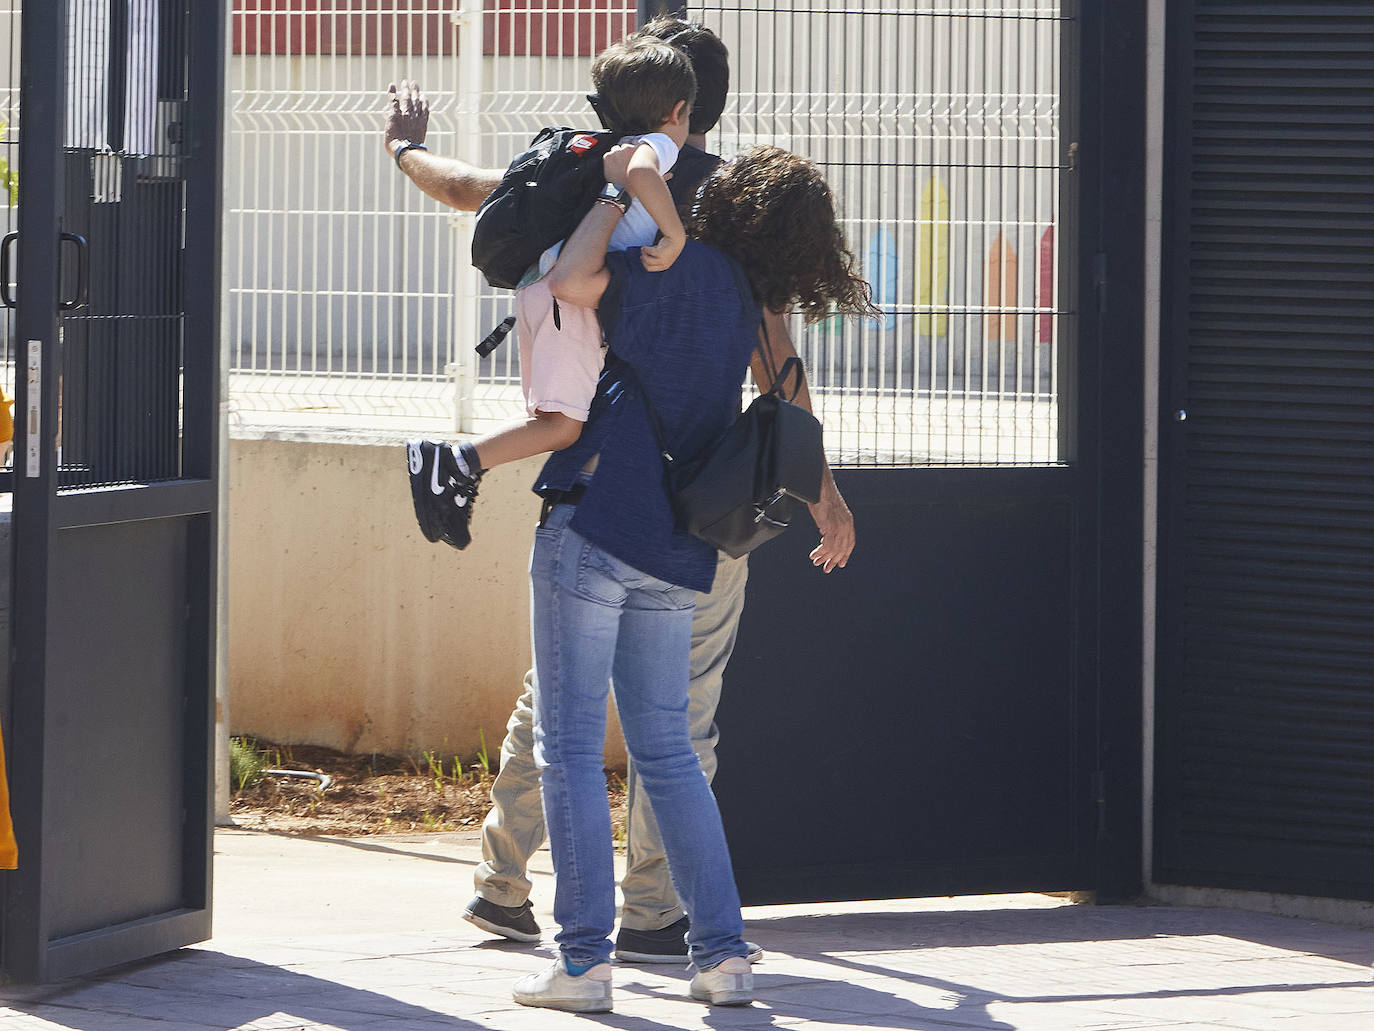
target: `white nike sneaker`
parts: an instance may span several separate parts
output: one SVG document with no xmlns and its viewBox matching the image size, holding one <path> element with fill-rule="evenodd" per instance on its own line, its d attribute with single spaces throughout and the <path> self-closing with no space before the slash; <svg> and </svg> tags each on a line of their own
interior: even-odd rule
<svg viewBox="0 0 1374 1031">
<path fill-rule="evenodd" d="M 693 977 L 690 984 L 690 994 L 692 998 L 714 1005 L 746 1005 L 753 1001 L 753 976 L 748 958 L 742 957 L 730 957 L 715 967 L 705 970 L 699 970 Z"/>
<path fill-rule="evenodd" d="M 544 971 L 521 978 L 514 985 L 513 1000 L 522 1005 L 576 1012 L 610 1012 L 612 1008 L 612 971 L 609 963 L 600 963 L 577 977 L 568 973 L 561 954 Z"/>
</svg>

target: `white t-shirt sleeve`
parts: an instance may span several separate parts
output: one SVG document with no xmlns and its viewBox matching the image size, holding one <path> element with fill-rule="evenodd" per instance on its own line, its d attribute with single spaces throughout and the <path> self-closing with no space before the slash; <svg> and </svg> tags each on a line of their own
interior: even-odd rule
<svg viewBox="0 0 1374 1031">
<path fill-rule="evenodd" d="M 663 133 L 650 133 L 639 138 L 637 143 L 646 143 L 653 147 L 659 166 L 659 174 L 665 174 L 674 166 L 680 151 L 678 147 L 670 137 Z"/>
</svg>

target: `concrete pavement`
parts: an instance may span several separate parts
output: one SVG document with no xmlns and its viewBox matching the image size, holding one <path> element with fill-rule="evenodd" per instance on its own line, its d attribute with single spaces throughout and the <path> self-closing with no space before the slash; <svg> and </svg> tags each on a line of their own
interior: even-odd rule
<svg viewBox="0 0 1374 1031">
<path fill-rule="evenodd" d="M 755 970 L 758 1001 L 749 1008 L 709 1008 L 686 998 L 686 969 L 617 967 L 614 1014 L 581 1017 L 515 1006 L 509 992 L 515 978 L 546 965 L 552 954 L 552 876 L 547 851 L 535 857 L 535 902 L 547 939 L 538 949 L 487 939 L 459 917 L 479 854 L 473 833 L 360 839 L 306 839 L 238 829 L 216 835 L 216 934 L 209 943 L 94 977 L 34 988 L 0 988 L 0 1030 L 65 1028 L 93 1031 L 200 1031 L 224 1029 L 369 1031 L 586 1028 L 598 1025 L 630 1031 L 755 1028 L 804 1029 L 888 1028 L 912 1031 L 1371 1031 L 1374 1027 L 1374 930 L 1239 911 L 1149 906 L 1092 907 L 1031 895 L 747 909 L 747 934 L 768 951 Z"/>
</svg>

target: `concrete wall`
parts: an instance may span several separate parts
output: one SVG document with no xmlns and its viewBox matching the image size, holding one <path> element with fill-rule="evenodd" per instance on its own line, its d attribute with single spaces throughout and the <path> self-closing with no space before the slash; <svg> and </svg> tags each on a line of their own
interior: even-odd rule
<svg viewBox="0 0 1374 1031">
<path fill-rule="evenodd" d="M 351 752 L 412 753 L 427 749 L 470 756 L 478 750 L 480 728 L 494 757 L 531 660 L 528 617 L 528 556 L 540 501 L 528 490 L 540 465 L 537 459 L 497 469 L 484 479 L 473 520 L 474 543 L 462 552 L 423 540 L 413 516 L 401 438 L 296 435 L 271 431 L 231 440 L 229 460 L 229 659 L 231 732 L 282 742 L 321 744 Z M 623 747 L 613 726 L 608 759 L 623 764 Z"/>
</svg>

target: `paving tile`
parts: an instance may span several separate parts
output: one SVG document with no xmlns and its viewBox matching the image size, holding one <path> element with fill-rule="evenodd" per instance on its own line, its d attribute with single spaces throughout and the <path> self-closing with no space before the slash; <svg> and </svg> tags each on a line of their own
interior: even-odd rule
<svg viewBox="0 0 1374 1031">
<path fill-rule="evenodd" d="M 513 981 L 552 959 L 551 881 L 547 852 L 534 862 L 536 912 L 550 937 L 536 948 L 489 939 L 459 918 L 478 852 L 475 836 L 349 842 L 237 833 L 217 840 L 218 938 L 206 944 L 99 976 L 53 986 L 0 988 L 0 1030 L 154 1031 L 404 1031 L 554 1031 L 602 1026 L 627 1031 L 763 1029 L 806 1031 L 867 1027 L 917 1031 L 1331 1031 L 1374 1031 L 1374 931 L 1256 913 L 1156 906 L 1088 907 L 1036 895 L 752 908 L 746 912 L 748 937 L 765 945 L 767 960 L 755 968 L 759 1002 L 745 1008 L 709 1008 L 688 999 L 685 968 L 616 967 L 616 1013 L 594 1019 L 517 1006 L 509 996 Z"/>
</svg>

